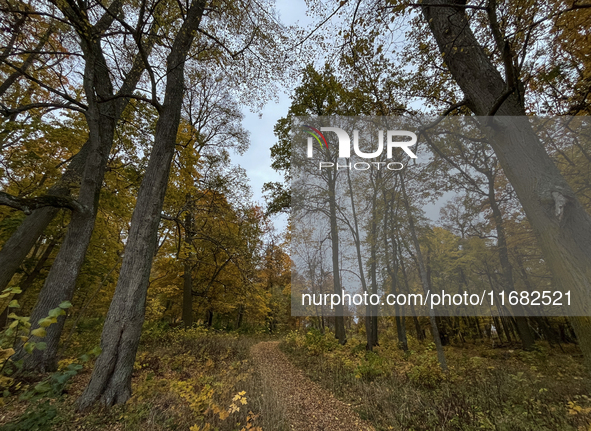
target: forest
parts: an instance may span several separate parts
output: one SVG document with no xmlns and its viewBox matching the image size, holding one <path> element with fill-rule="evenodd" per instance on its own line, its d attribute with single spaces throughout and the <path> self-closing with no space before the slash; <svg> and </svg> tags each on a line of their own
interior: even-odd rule
<svg viewBox="0 0 591 431">
<path fill-rule="evenodd" d="M 302 0 L 0 0 L 0 269 L 0 430 L 187 430 L 191 431 L 376 430 L 591 430 L 591 3 L 584 0 Z M 243 168 L 239 162 L 261 132 L 247 125 L 246 112 L 261 113 L 285 94 L 289 105 L 276 115 L 273 140 L 265 144 L 270 166 Z M 449 293 L 449 308 L 430 307 L 397 298 L 442 298 Z M 267 179 L 260 192 L 251 185 L 269 167 L 281 180 Z M 453 297 L 489 299 L 495 303 L 450 305 Z M 345 292 L 379 300 L 345 305 Z"/>
</svg>

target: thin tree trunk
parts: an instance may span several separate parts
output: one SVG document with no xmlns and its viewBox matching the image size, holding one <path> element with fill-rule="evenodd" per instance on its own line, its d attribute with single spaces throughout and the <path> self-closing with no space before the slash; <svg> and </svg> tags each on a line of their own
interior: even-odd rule
<svg viewBox="0 0 591 431">
<path fill-rule="evenodd" d="M 386 270 L 390 278 L 390 294 L 395 295 L 398 290 L 398 269 L 397 246 L 394 236 L 394 226 L 393 209 L 387 199 L 385 190 L 382 188 L 382 195 L 384 203 L 384 231 L 383 235 L 384 243 L 384 255 L 386 263 Z M 404 308 L 397 303 L 395 305 L 395 319 L 397 331 L 398 347 L 404 351 L 408 351 L 408 342 L 406 332 L 406 326 Z M 392 256 L 390 256 L 388 244 L 388 236 L 392 244 Z M 392 261 L 392 267 L 390 264 Z"/>
<path fill-rule="evenodd" d="M 355 204 L 354 200 L 352 184 L 350 176 L 350 171 L 346 169 L 349 190 L 351 201 L 353 220 L 354 223 L 352 227 L 349 225 L 351 229 L 356 249 L 360 280 L 362 285 L 362 290 L 367 293 L 367 285 L 362 260 L 360 238 Z M 366 349 L 372 351 L 374 345 L 372 331 L 373 331 L 371 319 L 371 308 L 370 304 L 366 304 L 366 314 L 364 318 L 366 333 Z M 346 164 L 350 164 L 350 159 L 348 159 Z"/>
<path fill-rule="evenodd" d="M 416 232 L 413 217 L 406 193 L 403 176 L 400 174 L 401 188 L 403 195 L 403 200 L 407 213 L 410 231 L 416 254 L 421 281 L 425 296 L 429 290 L 429 286 L 426 269 L 424 263 L 420 246 Z M 447 372 L 448 369 L 438 328 L 436 322 L 434 311 L 430 308 L 429 313 L 429 318 L 431 325 L 432 333 L 437 352 L 438 360 L 443 371 Z"/>
<path fill-rule="evenodd" d="M 411 312 L 413 319 L 417 340 L 422 341 L 425 339 L 425 336 L 422 329 L 415 310 L 414 303 L 410 302 Z M 402 249 L 400 243 L 397 243 L 400 266 L 404 282 L 406 294 L 410 294 L 410 288 L 408 283 L 408 279 L 404 262 L 404 258 L 402 254 Z"/>
<path fill-rule="evenodd" d="M 333 284 L 333 293 L 340 295 L 342 293 L 341 289 L 339 267 L 339 240 L 337 220 L 336 197 L 336 169 L 328 170 L 328 193 L 329 201 L 330 223 L 330 227 L 332 254 Z M 335 336 L 339 341 L 339 343 L 344 345 L 346 342 L 346 335 L 344 323 L 344 309 L 343 304 L 339 303 L 335 308 L 334 318 L 335 322 Z"/>
<path fill-rule="evenodd" d="M 182 317 L 185 328 L 190 328 L 193 324 L 193 300 L 192 277 L 192 271 L 191 260 L 192 254 L 190 250 L 184 264 L 184 269 L 183 298 Z M 190 247 L 192 242 L 192 215 L 190 205 L 185 217 L 185 240 L 187 247 Z M 188 196 L 186 201 L 190 201 L 190 196 Z"/>
<path fill-rule="evenodd" d="M 370 264 L 371 288 L 371 293 L 377 295 L 378 290 L 377 283 L 377 227 L 376 218 L 377 204 L 376 200 L 378 191 L 378 186 L 377 182 L 374 183 L 372 178 L 373 188 L 372 203 L 370 227 L 370 232 L 371 236 L 370 241 Z M 374 346 L 378 346 L 378 318 L 377 314 L 378 310 L 377 305 L 370 305 L 371 315 L 370 321 L 371 331 L 371 339 L 372 351 Z"/>
<path fill-rule="evenodd" d="M 501 211 L 496 200 L 494 184 L 495 184 L 494 177 L 489 171 L 487 176 L 488 184 L 488 200 L 493 214 L 493 218 L 497 236 L 497 248 L 502 270 L 502 276 L 505 292 L 511 292 L 515 291 L 513 277 L 513 269 L 509 259 L 504 223 Z M 534 344 L 534 339 L 525 316 L 516 314 L 525 314 L 525 309 L 519 303 L 512 308 L 518 312 L 514 314 L 517 331 L 522 343 L 524 350 L 531 350 Z"/>
</svg>

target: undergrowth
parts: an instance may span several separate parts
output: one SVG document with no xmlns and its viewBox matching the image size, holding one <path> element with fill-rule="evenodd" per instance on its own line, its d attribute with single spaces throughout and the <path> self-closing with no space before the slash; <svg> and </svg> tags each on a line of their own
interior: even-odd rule
<svg viewBox="0 0 591 431">
<path fill-rule="evenodd" d="M 238 431 L 287 430 L 285 418 L 274 397 L 263 384 L 249 358 L 249 348 L 261 338 L 211 331 L 198 327 L 187 330 L 153 325 L 144 332 L 135 363 L 132 386 L 133 396 L 126 405 L 105 409 L 98 407 L 86 413 L 76 413 L 75 402 L 89 380 L 92 367 L 90 363 L 77 366 L 77 374 L 73 376 L 61 395 L 44 401 L 50 414 L 45 416 L 42 423 L 27 429 L 50 430 L 143 430 Z M 32 408 L 29 400 L 15 394 L 4 407 L 4 411 L 0 416 L 0 430 L 23 429 L 14 427 L 16 423 L 23 422 L 26 412 Z M 74 341 L 68 352 L 76 352 L 83 348 L 79 339 Z M 39 383 L 24 381 L 21 393 Z M 69 358 L 62 361 L 62 367 L 71 367 L 75 360 Z"/>
<path fill-rule="evenodd" d="M 322 335 L 316 330 L 305 332 L 291 332 L 280 346 L 291 360 L 309 376 L 355 409 L 363 419 L 371 421 L 378 430 L 495 430 L 500 431 L 589 430 L 591 422 L 591 399 L 588 395 L 589 380 L 575 346 L 566 346 L 566 353 L 540 344 L 532 351 L 497 349 L 484 345 L 445 348 L 450 373 L 444 374 L 438 364 L 434 345 L 428 342 L 420 343 L 411 338 L 409 342 L 410 351 L 405 353 L 398 349 L 394 333 L 385 333 L 380 339 L 381 345 L 372 352 L 367 352 L 362 337 L 350 339 L 345 346 L 339 345 L 333 334 Z"/>
</svg>

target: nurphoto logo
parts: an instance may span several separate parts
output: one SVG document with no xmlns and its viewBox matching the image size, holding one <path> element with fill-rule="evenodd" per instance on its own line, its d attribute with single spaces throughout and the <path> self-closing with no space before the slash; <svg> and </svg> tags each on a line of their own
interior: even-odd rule
<svg viewBox="0 0 591 431">
<path fill-rule="evenodd" d="M 320 130 L 305 124 L 306 132 L 310 135 L 307 139 L 307 158 L 313 158 L 314 154 L 314 140 L 316 140 L 323 151 L 328 151 L 329 148 L 327 140 L 322 132 L 331 132 L 335 133 L 338 139 L 338 157 L 348 159 L 351 157 L 351 140 L 348 133 L 343 129 L 336 127 L 321 127 Z M 411 158 L 417 158 L 416 154 L 409 148 L 417 144 L 417 137 L 415 133 L 409 131 L 399 130 L 386 130 L 386 158 L 391 160 L 394 148 L 400 148 Z M 336 165 L 336 169 L 346 168 L 356 170 L 368 170 L 372 165 L 379 170 L 382 166 L 390 170 L 400 170 L 405 166 L 399 162 L 378 161 L 350 163 L 340 164 L 337 162 L 319 161 L 319 169 L 328 168 L 332 168 Z M 384 131 L 379 129 L 378 136 L 378 143 L 377 150 L 373 152 L 363 152 L 360 147 L 359 142 L 359 130 L 353 130 L 353 149 L 356 155 L 363 159 L 377 159 L 382 155 L 384 148 Z M 406 141 L 394 140 L 399 137 L 406 137 L 411 139 Z"/>
</svg>

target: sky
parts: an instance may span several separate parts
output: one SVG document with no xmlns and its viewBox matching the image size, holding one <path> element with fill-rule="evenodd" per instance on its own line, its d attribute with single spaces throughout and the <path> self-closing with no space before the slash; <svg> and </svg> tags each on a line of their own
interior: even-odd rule
<svg viewBox="0 0 591 431">
<path fill-rule="evenodd" d="M 291 102 L 290 95 L 291 89 L 285 89 L 278 94 L 278 100 L 267 104 L 261 111 L 253 113 L 247 108 L 243 109 L 244 118 L 243 125 L 250 133 L 250 139 L 251 143 L 249 149 L 242 155 L 235 154 L 232 160 L 246 170 L 249 179 L 254 201 L 264 206 L 264 199 L 262 193 L 263 184 L 272 181 L 283 181 L 282 176 L 271 168 L 270 148 L 277 142 L 273 130 L 274 126 L 279 119 L 287 114 Z M 277 0 L 277 8 L 281 22 L 287 25 L 299 24 L 306 27 L 312 23 L 312 19 L 306 15 L 307 6 L 303 0 Z M 427 217 L 434 221 L 439 218 L 439 210 L 450 196 L 445 196 L 434 204 L 426 204 L 423 208 Z M 273 223 L 279 233 L 287 226 L 287 215 L 279 215 L 273 217 Z"/>
<path fill-rule="evenodd" d="M 243 109 L 244 118 L 243 125 L 250 133 L 250 148 L 241 156 L 236 154 L 232 157 L 233 161 L 245 169 L 250 180 L 254 201 L 264 204 L 262 193 L 263 183 L 271 181 L 283 181 L 282 176 L 271 168 L 270 148 L 277 142 L 273 130 L 274 126 L 278 120 L 286 115 L 291 103 L 289 95 L 290 89 L 284 89 L 284 92 L 278 94 L 278 101 L 269 103 L 259 112 L 253 113 L 247 108 Z M 280 16 L 281 22 L 287 25 L 299 24 L 304 26 L 312 22 L 306 15 L 306 6 L 304 0 L 277 0 L 277 7 Z M 286 227 L 287 219 L 285 215 L 273 216 L 273 222 L 279 232 Z"/>
</svg>

